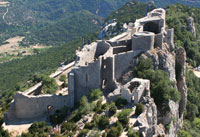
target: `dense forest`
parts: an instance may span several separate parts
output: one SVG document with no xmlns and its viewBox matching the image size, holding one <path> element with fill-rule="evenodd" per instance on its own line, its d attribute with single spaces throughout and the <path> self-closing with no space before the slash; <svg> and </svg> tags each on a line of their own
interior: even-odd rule
<svg viewBox="0 0 200 137">
<path fill-rule="evenodd" d="M 129 0 L 83 0 L 79 1 L 67 0 L 69 1 L 61 0 L 57 1 L 53 0 L 44 0 L 46 1 L 35 0 L 34 2 L 31 0 L 7 0 L 11 3 L 6 7 L 0 7 L 0 16 L 3 18 L 0 18 L 0 43 L 2 43 L 7 39 L 14 36 L 21 35 L 25 36 L 25 38 L 21 45 L 26 46 L 37 43 L 54 46 L 63 44 L 71 40 L 98 30 L 102 24 L 102 18 L 106 17 L 112 12 L 120 7 Z"/>
</svg>

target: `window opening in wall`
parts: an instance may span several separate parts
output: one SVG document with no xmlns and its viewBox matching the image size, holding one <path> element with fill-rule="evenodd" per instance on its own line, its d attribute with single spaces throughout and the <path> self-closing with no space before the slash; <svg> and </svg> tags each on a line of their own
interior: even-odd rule
<svg viewBox="0 0 200 137">
<path fill-rule="evenodd" d="M 154 22 L 147 22 L 144 26 L 143 31 L 145 31 L 152 32 L 156 34 L 160 33 L 159 28 L 159 24 Z"/>
<path fill-rule="evenodd" d="M 107 82 L 107 80 L 103 80 L 102 86 L 103 90 L 106 86 Z"/>
<path fill-rule="evenodd" d="M 88 75 L 86 73 L 86 82 L 88 82 Z"/>
</svg>

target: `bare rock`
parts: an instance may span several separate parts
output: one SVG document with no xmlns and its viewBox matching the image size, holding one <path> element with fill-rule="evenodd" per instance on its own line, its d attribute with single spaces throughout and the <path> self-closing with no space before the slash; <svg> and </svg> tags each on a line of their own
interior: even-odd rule
<svg viewBox="0 0 200 137">
<path fill-rule="evenodd" d="M 196 35 L 196 31 L 193 17 L 189 17 L 187 20 L 187 30 L 193 34 L 195 37 Z"/>
</svg>

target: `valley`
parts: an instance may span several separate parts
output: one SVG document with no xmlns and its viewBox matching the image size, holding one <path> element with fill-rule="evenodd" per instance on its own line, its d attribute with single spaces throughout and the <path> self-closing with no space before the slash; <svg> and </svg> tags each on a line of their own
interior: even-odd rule
<svg viewBox="0 0 200 137">
<path fill-rule="evenodd" d="M 25 38 L 21 36 L 15 36 L 17 37 L 10 38 L 4 42 L 7 43 L 0 46 L 0 63 L 2 63 L 10 61 L 14 59 L 24 58 L 22 57 L 35 54 L 38 54 L 42 52 L 43 52 L 49 48 L 51 47 L 46 47 L 38 44 L 36 45 L 31 45 L 28 47 L 19 46 L 19 43 Z"/>
</svg>

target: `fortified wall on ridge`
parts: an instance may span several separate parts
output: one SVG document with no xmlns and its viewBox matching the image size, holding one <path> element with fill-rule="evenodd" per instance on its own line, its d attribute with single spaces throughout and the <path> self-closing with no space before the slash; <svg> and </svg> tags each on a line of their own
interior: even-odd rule
<svg viewBox="0 0 200 137">
<path fill-rule="evenodd" d="M 172 50 L 174 48 L 173 41 L 174 29 L 167 29 L 165 22 L 165 16 L 166 14 L 164 9 L 159 8 L 149 12 L 147 16 L 143 18 L 136 20 L 133 27 L 129 27 L 127 31 L 109 40 L 103 40 L 91 43 L 90 45 L 85 45 L 81 50 L 77 51 L 75 63 L 71 64 L 67 69 L 69 70 L 68 77 L 68 88 L 65 95 L 61 96 L 57 95 L 38 95 L 40 96 L 34 94 L 30 95 L 26 93 L 22 92 L 17 93 L 8 111 L 5 115 L 6 121 L 17 119 L 30 119 L 46 115 L 48 112 L 48 106 L 51 106 L 53 108 L 51 113 L 55 112 L 55 110 L 59 109 L 65 106 L 69 107 L 73 107 L 75 103 L 79 101 L 82 96 L 88 95 L 91 90 L 101 88 L 103 92 L 110 93 L 114 91 L 118 86 L 121 78 L 123 74 L 127 72 L 129 67 L 131 63 L 133 64 L 137 62 L 137 58 L 141 53 L 158 48 L 162 49 L 164 43 L 167 43 Z M 137 94 L 133 93 L 129 93 L 129 90 L 122 92 L 124 98 L 131 102 L 131 98 L 125 95 L 131 96 L 130 95 L 134 96 L 133 102 L 136 103 L 140 100 L 143 92 L 146 88 L 149 89 L 150 82 L 139 79 L 132 80 L 135 83 L 140 83 L 137 85 L 138 89 L 136 90 Z M 40 84 L 34 89 L 37 89 L 42 85 Z M 31 91 L 36 93 L 36 90 Z"/>
</svg>

